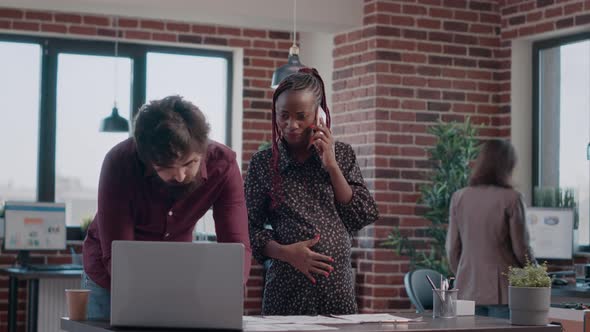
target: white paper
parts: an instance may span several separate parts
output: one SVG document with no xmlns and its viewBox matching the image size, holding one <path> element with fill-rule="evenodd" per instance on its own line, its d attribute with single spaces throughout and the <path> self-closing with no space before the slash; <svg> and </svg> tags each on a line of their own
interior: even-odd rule
<svg viewBox="0 0 590 332">
<path fill-rule="evenodd" d="M 317 315 L 319 316 L 266 316 L 264 317 L 284 324 L 354 324 L 355 322 L 343 319 L 333 317 L 323 316 Z"/>
<path fill-rule="evenodd" d="M 351 321 L 357 323 L 378 323 L 383 322 L 394 323 L 406 323 L 412 321 L 411 319 L 392 315 L 388 314 L 358 314 L 354 315 L 336 315 L 332 316 L 335 317 Z"/>
<path fill-rule="evenodd" d="M 309 331 L 332 330 L 336 330 L 338 328 L 319 325 L 311 324 L 245 324 L 243 330 L 246 331 Z"/>
<path fill-rule="evenodd" d="M 325 316 L 243 316 L 244 327 L 244 331 L 299 331 L 322 330 L 337 330 L 337 328 L 317 324 L 329 324 L 334 325 L 349 324 L 372 323 L 377 323 L 381 322 L 388 323 L 407 323 L 413 321 L 412 319 L 386 314 L 358 314 L 356 315 L 335 315 L 331 317 Z"/>
<path fill-rule="evenodd" d="M 267 317 L 257 316 L 243 316 L 243 323 L 246 324 L 272 324 L 279 323 L 278 321 L 271 319 Z"/>
</svg>

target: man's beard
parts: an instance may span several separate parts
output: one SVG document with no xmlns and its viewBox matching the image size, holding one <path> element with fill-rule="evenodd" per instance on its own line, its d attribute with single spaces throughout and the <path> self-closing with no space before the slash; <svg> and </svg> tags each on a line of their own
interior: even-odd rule
<svg viewBox="0 0 590 332">
<path fill-rule="evenodd" d="M 174 200 L 178 200 L 184 198 L 193 192 L 200 185 L 200 181 L 196 178 L 191 181 L 187 183 L 179 183 L 175 181 L 164 181 L 160 179 L 161 182 L 166 189 Z"/>
</svg>

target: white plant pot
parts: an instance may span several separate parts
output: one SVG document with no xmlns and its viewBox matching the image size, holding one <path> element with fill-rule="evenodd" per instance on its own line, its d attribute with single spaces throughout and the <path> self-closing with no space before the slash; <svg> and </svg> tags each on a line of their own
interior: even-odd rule
<svg viewBox="0 0 590 332">
<path fill-rule="evenodd" d="M 548 323 L 547 318 L 550 306 L 551 288 L 549 287 L 515 287 L 509 286 L 509 297 L 510 319 L 511 324 L 518 325 L 545 325 Z"/>
</svg>

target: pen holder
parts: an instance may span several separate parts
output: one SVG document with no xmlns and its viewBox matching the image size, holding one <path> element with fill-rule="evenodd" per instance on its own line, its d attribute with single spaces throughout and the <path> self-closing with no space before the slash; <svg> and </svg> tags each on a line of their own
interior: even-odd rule
<svg viewBox="0 0 590 332">
<path fill-rule="evenodd" d="M 457 299 L 458 289 L 446 290 L 433 289 L 433 318 L 451 318 L 456 317 L 457 313 Z"/>
</svg>

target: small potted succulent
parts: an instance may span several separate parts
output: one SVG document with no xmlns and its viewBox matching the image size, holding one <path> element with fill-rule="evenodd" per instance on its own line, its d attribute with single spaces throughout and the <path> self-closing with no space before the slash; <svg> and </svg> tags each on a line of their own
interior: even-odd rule
<svg viewBox="0 0 590 332">
<path fill-rule="evenodd" d="M 546 325 L 548 312 L 550 307 L 551 287 L 551 278 L 548 276 L 546 263 L 540 265 L 534 264 L 527 260 L 526 265 L 521 268 L 509 267 L 508 275 L 509 283 L 509 298 L 510 318 L 511 324 L 518 325 Z"/>
<path fill-rule="evenodd" d="M 94 218 L 92 215 L 88 215 L 88 216 L 82 218 L 80 225 L 81 235 L 82 233 L 82 239 L 85 239 L 87 232 L 88 229 Z"/>
</svg>

